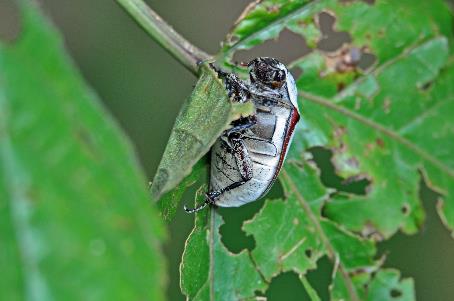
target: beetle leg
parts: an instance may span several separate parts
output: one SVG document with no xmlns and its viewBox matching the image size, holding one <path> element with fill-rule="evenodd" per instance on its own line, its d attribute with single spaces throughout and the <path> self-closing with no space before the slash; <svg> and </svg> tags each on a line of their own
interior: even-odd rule
<svg viewBox="0 0 454 301">
<path fill-rule="evenodd" d="M 228 187 L 233 186 L 227 190 L 230 190 L 234 188 L 240 186 L 251 179 L 253 175 L 253 164 L 243 140 L 240 134 L 231 134 L 229 139 L 233 147 L 233 154 L 239 171 L 242 179 L 242 181 L 229 185 Z M 227 187 L 223 190 L 226 191 Z M 242 184 L 235 184 L 240 183 Z"/>
<path fill-rule="evenodd" d="M 255 115 L 253 115 L 246 117 L 242 117 L 232 122 L 233 127 L 225 131 L 224 132 L 222 136 L 220 137 L 226 147 L 228 152 L 232 153 L 233 151 L 233 147 L 230 141 L 230 136 L 236 133 L 239 133 L 245 130 L 250 128 L 256 124 L 257 120 Z"/>
<path fill-rule="evenodd" d="M 207 203 L 215 204 L 217 199 L 224 193 L 240 186 L 252 179 L 253 175 L 253 164 L 243 140 L 242 141 L 241 135 L 237 133 L 233 133 L 228 137 L 230 145 L 232 148 L 232 153 L 234 157 L 239 171 L 241 176 L 241 180 L 233 183 L 219 190 L 211 191 L 207 193 Z"/>
<path fill-rule="evenodd" d="M 244 82 L 236 75 L 232 73 L 229 73 L 224 79 L 226 89 L 228 93 L 229 98 L 233 101 L 237 102 L 242 103 L 246 102 L 250 97 L 249 86 Z"/>
<path fill-rule="evenodd" d="M 201 204 L 196 207 L 192 208 L 188 208 L 185 203 L 184 207 L 184 210 L 188 213 L 195 213 L 202 210 L 203 209 L 210 203 L 207 198 L 204 203 Z"/>
<path fill-rule="evenodd" d="M 250 128 L 256 124 L 257 123 L 257 119 L 255 115 L 250 115 L 252 116 L 242 117 L 232 122 L 233 127 L 225 131 L 224 134 L 228 137 L 234 133 L 237 133 Z"/>
<path fill-rule="evenodd" d="M 268 99 L 269 98 L 273 99 L 278 98 L 282 98 L 282 96 L 278 91 L 265 87 L 261 87 L 259 90 L 258 88 L 254 86 L 250 86 L 249 89 L 251 96 L 258 98 Z"/>
<path fill-rule="evenodd" d="M 216 67 L 212 64 L 209 66 L 217 73 L 218 77 L 224 81 L 226 90 L 227 90 L 229 98 L 234 101 L 242 103 L 247 101 L 249 97 L 250 93 L 249 92 L 250 88 L 248 84 L 243 81 L 236 75 L 232 73 L 228 73 L 223 71 L 219 68 Z"/>
</svg>

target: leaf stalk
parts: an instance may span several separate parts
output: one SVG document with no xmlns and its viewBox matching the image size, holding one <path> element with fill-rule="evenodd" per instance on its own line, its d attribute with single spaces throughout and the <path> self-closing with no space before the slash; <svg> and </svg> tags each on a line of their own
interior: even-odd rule
<svg viewBox="0 0 454 301">
<path fill-rule="evenodd" d="M 116 0 L 131 16 L 152 38 L 176 59 L 188 70 L 195 75 L 198 75 L 200 62 L 209 59 L 211 56 L 193 45 L 180 35 L 142 0 Z"/>
</svg>

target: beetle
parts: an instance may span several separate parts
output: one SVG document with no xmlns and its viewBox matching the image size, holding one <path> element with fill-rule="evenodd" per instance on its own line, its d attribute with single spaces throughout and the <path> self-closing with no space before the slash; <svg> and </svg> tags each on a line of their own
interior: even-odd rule
<svg viewBox="0 0 454 301">
<path fill-rule="evenodd" d="M 299 120 L 300 116 L 297 100 L 297 88 L 293 77 L 284 65 L 275 58 L 265 57 L 258 57 L 248 63 L 249 75 L 249 82 L 244 81 L 234 74 L 225 72 L 211 65 L 225 84 L 230 100 L 240 102 L 252 101 L 255 106 L 255 114 L 248 117 L 243 117 L 232 122 L 232 128 L 225 131 L 217 140 L 211 150 L 210 190 L 206 195 L 205 202 L 192 209 L 184 207 L 185 211 L 189 213 L 197 212 L 209 204 L 224 207 L 237 207 L 256 200 L 265 195 L 270 189 L 277 177 L 284 161 L 290 145 L 295 127 Z"/>
</svg>

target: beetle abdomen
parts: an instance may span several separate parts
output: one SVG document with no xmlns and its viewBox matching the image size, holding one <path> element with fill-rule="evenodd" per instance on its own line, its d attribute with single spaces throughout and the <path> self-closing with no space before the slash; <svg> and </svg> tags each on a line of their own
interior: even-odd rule
<svg viewBox="0 0 454 301">
<path fill-rule="evenodd" d="M 240 186 L 225 192 L 216 200 L 216 205 L 223 207 L 237 207 L 256 200 L 263 196 L 271 187 L 281 164 L 279 160 L 283 160 L 281 153 L 286 136 L 288 125 L 288 121 L 292 110 L 284 107 L 275 107 L 269 112 L 257 111 L 257 125 L 253 126 L 250 130 L 245 131 L 242 138 L 247 150 L 248 155 L 252 163 L 252 178 Z M 221 137 L 215 144 L 212 149 L 211 164 L 211 172 L 210 187 L 212 191 L 220 190 L 228 186 L 233 183 L 240 182 L 242 177 L 234 156 L 230 151 L 224 139 Z"/>
</svg>

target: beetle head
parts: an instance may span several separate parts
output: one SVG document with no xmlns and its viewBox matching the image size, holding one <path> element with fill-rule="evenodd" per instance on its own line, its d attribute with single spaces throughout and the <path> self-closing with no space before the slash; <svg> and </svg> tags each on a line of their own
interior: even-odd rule
<svg viewBox="0 0 454 301">
<path fill-rule="evenodd" d="M 285 66 L 276 59 L 268 57 L 258 57 L 249 62 L 248 66 L 249 70 L 250 78 L 251 83 L 259 83 L 273 89 L 277 89 L 281 88 L 286 81 L 287 74 L 287 70 Z"/>
</svg>

